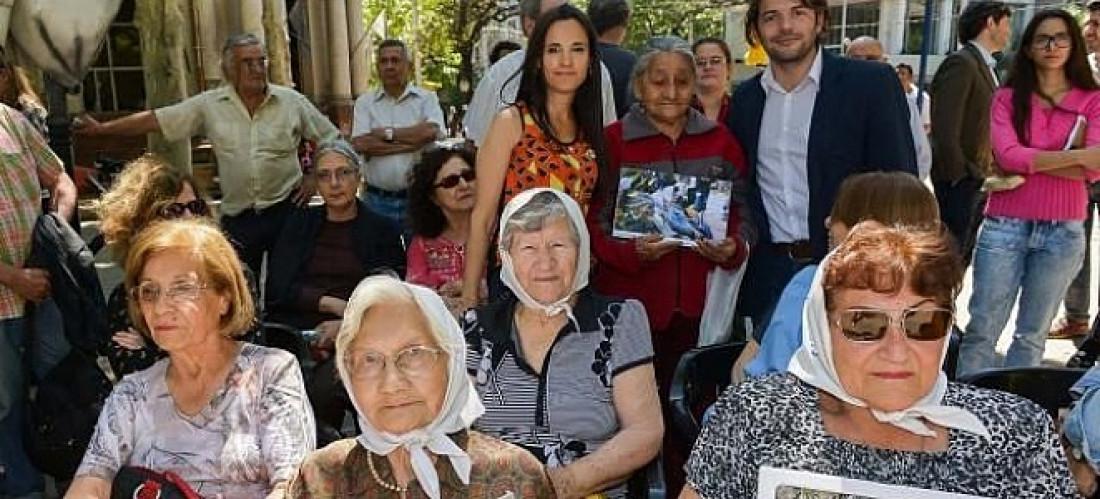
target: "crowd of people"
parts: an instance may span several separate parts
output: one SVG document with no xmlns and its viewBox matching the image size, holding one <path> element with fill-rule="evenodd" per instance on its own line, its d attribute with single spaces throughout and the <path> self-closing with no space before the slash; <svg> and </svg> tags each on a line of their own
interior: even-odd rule
<svg viewBox="0 0 1100 499">
<path fill-rule="evenodd" d="M 1046 339 L 1090 334 L 1068 290 L 1086 261 L 1091 214 L 1089 183 L 1100 180 L 1100 96 L 1095 54 L 1100 53 L 1100 0 L 1091 0 L 1084 26 L 1063 9 L 1040 10 L 1029 20 L 1002 82 L 995 55 L 1010 43 L 1012 9 L 997 0 L 971 1 L 958 18 L 959 50 L 947 56 L 924 93 L 908 65 L 890 66 L 878 41 L 862 36 L 836 55 L 822 45 L 830 13 L 826 0 L 748 0 L 744 30 L 768 54 L 769 66 L 732 88 L 733 54 L 722 38 L 655 38 L 637 55 L 621 47 L 632 14 L 627 0 L 591 0 L 585 11 L 560 0 L 519 0 L 527 46 L 502 46 L 474 92 L 465 128 L 470 142 L 441 141 L 447 129 L 436 94 L 410 83 L 411 56 L 403 41 L 388 39 L 377 46 L 378 89 L 359 97 L 347 139 L 303 95 L 268 82 L 266 52 L 255 35 L 230 36 L 222 52 L 226 84 L 167 107 L 102 122 L 84 116 L 72 131 L 90 137 L 160 132 L 170 138 L 208 137 L 216 152 L 223 199 L 213 204 L 181 166 L 147 155 L 131 162 L 96 206 L 106 249 L 124 271 L 124 282 L 107 293 L 104 336 L 96 351 L 113 383 L 74 474 L 56 477 L 71 498 L 143 497 L 153 485 L 204 497 L 640 497 L 656 468 L 669 496 L 750 498 L 796 474 L 783 498 L 836 492 L 824 476 L 879 486 L 900 498 L 918 489 L 982 497 L 1067 498 L 1096 493 L 1100 367 L 1081 377 L 1064 424 L 1025 398 L 949 380 L 952 336 L 959 336 L 958 373 L 1040 365 Z M 0 403 L 0 498 L 38 497 L 43 480 L 22 448 L 23 397 L 69 351 L 46 271 L 26 265 L 34 223 L 43 209 L 71 217 L 76 191 L 33 121 L 43 110 L 9 62 L 0 63 L 0 140 L 6 150 L 0 183 Z M 698 440 L 685 443 L 670 431 L 669 392 L 680 357 L 700 344 L 712 296 L 737 272 L 738 301 L 718 305 L 753 323 L 727 388 L 708 411 Z M 614 230 L 644 179 L 708 230 L 670 239 L 657 230 L 625 237 Z M 968 324 L 956 324 L 958 295 L 968 266 L 974 274 Z M 1008 355 L 999 360 L 994 347 L 1017 300 L 1019 310 Z M 265 331 L 274 324 L 296 331 L 305 353 L 271 341 Z M 1099 332 L 1070 361 L 1074 367 L 1092 367 L 1100 350 Z M 307 139 L 316 144 L 304 169 L 296 146 Z M 1069 316 L 1054 323 L 1063 296 Z"/>
</svg>

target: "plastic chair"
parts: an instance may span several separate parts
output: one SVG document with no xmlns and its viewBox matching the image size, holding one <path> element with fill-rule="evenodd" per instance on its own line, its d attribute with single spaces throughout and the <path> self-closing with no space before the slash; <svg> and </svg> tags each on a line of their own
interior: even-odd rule
<svg viewBox="0 0 1100 499">
<path fill-rule="evenodd" d="M 981 387 L 1003 391 L 1021 396 L 1035 402 L 1047 411 L 1053 419 L 1057 420 L 1059 409 L 1068 407 L 1072 401 L 1068 390 L 1088 370 L 1077 368 L 1049 367 L 1027 367 L 1025 368 L 999 368 L 987 369 L 960 377 L 960 381 Z"/>
<path fill-rule="evenodd" d="M 692 349 L 685 353 L 681 358 L 674 373 L 669 393 L 669 403 L 672 416 L 671 427 L 689 449 L 700 433 L 700 417 L 706 405 L 713 401 L 730 383 L 730 371 L 734 362 L 745 347 L 745 342 L 735 342 Z"/>
</svg>

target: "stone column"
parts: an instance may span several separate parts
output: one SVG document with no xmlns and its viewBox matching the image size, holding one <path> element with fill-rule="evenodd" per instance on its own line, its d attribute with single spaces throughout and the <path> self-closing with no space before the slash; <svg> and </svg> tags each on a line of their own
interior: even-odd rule
<svg viewBox="0 0 1100 499">
<path fill-rule="evenodd" d="M 265 0 L 262 23 L 269 63 L 269 77 L 273 83 L 285 86 L 294 86 L 291 68 L 286 6 L 284 0 Z"/>
<path fill-rule="evenodd" d="M 350 71 L 352 96 L 356 97 L 365 93 L 369 90 L 370 78 L 370 67 L 368 63 L 368 52 L 369 40 L 364 25 L 362 5 L 362 0 L 347 0 L 348 37 L 350 44 Z"/>
<path fill-rule="evenodd" d="M 877 37 L 882 44 L 885 53 L 889 55 L 901 53 L 904 44 L 906 21 L 906 0 L 879 0 L 879 25 Z"/>
<path fill-rule="evenodd" d="M 326 5 L 322 2 L 307 2 L 307 8 L 309 32 L 309 53 L 305 54 L 310 63 L 309 70 L 313 84 L 309 95 L 314 102 L 321 103 L 327 102 L 332 95 L 331 84 L 331 77 L 328 69 L 329 65 L 328 38 L 328 19 Z"/>
<path fill-rule="evenodd" d="M 264 0 L 239 0 L 240 32 L 246 32 L 255 34 L 263 41 L 265 37 L 263 22 L 264 8 Z"/>
<path fill-rule="evenodd" d="M 351 112 L 352 94 L 350 69 L 350 47 L 348 37 L 347 4 L 338 0 L 330 2 L 328 13 L 328 40 L 331 84 L 330 116 L 342 132 L 351 132 Z"/>
<path fill-rule="evenodd" d="M 136 0 L 135 22 L 140 33 L 147 107 L 155 108 L 179 102 L 188 96 L 189 66 L 186 53 L 191 44 L 189 29 L 189 14 L 185 0 Z M 149 151 L 160 156 L 173 166 L 189 173 L 191 169 L 190 140 L 167 142 L 160 133 L 149 134 Z"/>
</svg>

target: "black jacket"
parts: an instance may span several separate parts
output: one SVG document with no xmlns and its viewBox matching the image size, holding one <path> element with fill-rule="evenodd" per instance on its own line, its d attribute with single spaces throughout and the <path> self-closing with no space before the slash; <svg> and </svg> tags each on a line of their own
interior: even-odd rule
<svg viewBox="0 0 1100 499">
<path fill-rule="evenodd" d="M 111 335 L 107 325 L 107 310 L 105 297 L 96 271 L 94 254 L 89 250 L 80 234 L 66 223 L 55 212 L 39 216 L 32 234 L 32 249 L 24 266 L 44 269 L 50 273 L 51 297 L 59 308 L 64 322 L 65 336 L 71 345 L 86 352 L 94 352 Z"/>
<path fill-rule="evenodd" d="M 269 256 L 268 273 L 265 286 L 266 313 L 270 320 L 286 323 L 301 328 L 311 328 L 317 324 L 311 320 L 300 320 L 316 311 L 294 311 L 296 301 L 302 290 L 302 279 L 303 273 L 312 256 L 318 235 L 326 219 L 326 208 L 322 205 L 294 211 L 289 215 L 282 229 L 278 240 Z M 356 283 L 365 276 L 387 271 L 396 272 L 402 279 L 405 273 L 406 259 L 401 231 L 396 224 L 372 211 L 361 201 L 357 201 L 358 210 L 353 229 L 352 246 L 349 250 L 354 252 L 362 270 L 361 275 L 348 277 Z"/>
</svg>

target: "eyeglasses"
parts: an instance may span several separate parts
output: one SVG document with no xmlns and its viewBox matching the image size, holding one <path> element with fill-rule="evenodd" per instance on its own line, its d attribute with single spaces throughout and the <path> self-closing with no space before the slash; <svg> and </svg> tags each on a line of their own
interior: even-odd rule
<svg viewBox="0 0 1100 499">
<path fill-rule="evenodd" d="M 265 57 L 258 58 L 254 58 L 242 59 L 237 60 L 237 65 L 251 68 L 254 67 L 259 68 L 263 68 L 267 65 L 268 59 Z"/>
<path fill-rule="evenodd" d="M 1067 33 L 1059 33 L 1052 36 L 1046 35 L 1036 35 L 1031 44 L 1033 49 L 1040 50 L 1050 50 L 1052 46 L 1059 48 L 1069 48 L 1072 44 L 1072 39 Z"/>
<path fill-rule="evenodd" d="M 944 338 L 947 334 L 953 321 L 953 311 L 941 308 L 926 309 L 922 308 L 912 308 L 900 310 L 900 318 L 891 311 L 866 308 L 853 308 L 836 313 L 835 323 L 848 340 L 859 343 L 877 342 L 885 337 L 891 324 L 895 324 L 895 318 L 904 331 L 907 338 L 919 341 L 932 341 Z"/>
<path fill-rule="evenodd" d="M 713 57 L 709 59 L 696 58 L 695 63 L 696 67 L 701 69 L 705 68 L 709 65 L 710 66 L 718 66 L 718 67 L 726 65 L 726 60 L 721 57 Z"/>
<path fill-rule="evenodd" d="M 130 289 L 130 295 L 132 299 L 142 304 L 152 305 L 158 302 L 162 294 L 166 296 L 171 304 L 180 304 L 197 300 L 201 291 L 209 286 L 205 284 L 197 281 L 190 281 L 188 282 L 180 282 L 169 285 L 166 289 L 162 289 L 159 284 L 148 282 L 143 283 L 134 288 Z"/>
<path fill-rule="evenodd" d="M 399 352 L 392 357 L 392 363 L 404 377 L 418 377 L 427 373 L 435 364 L 445 351 L 441 349 L 424 346 L 412 346 Z M 382 377 L 391 358 L 378 352 L 368 350 L 350 351 L 347 357 L 347 363 L 353 377 L 359 379 L 373 380 Z"/>
<path fill-rule="evenodd" d="M 454 188 L 459 184 L 460 179 L 465 181 L 466 183 L 470 183 L 474 181 L 476 177 L 475 169 L 466 169 L 460 173 L 448 175 L 434 185 L 438 188 Z"/>
<path fill-rule="evenodd" d="M 187 212 L 194 216 L 206 216 L 209 212 L 208 206 L 203 199 L 195 199 L 184 203 L 176 202 L 167 205 L 161 208 L 160 213 L 161 217 L 168 219 L 173 219 L 183 217 Z"/>
<path fill-rule="evenodd" d="M 358 170 L 354 168 L 339 168 L 341 169 L 329 170 L 315 170 L 315 174 L 318 180 L 328 182 L 341 182 L 352 179 L 356 175 L 358 174 Z"/>
</svg>

